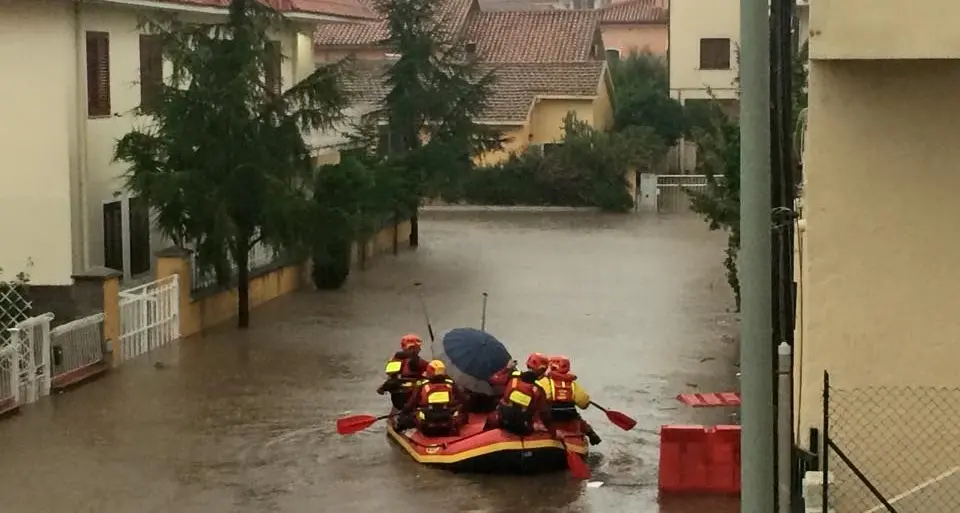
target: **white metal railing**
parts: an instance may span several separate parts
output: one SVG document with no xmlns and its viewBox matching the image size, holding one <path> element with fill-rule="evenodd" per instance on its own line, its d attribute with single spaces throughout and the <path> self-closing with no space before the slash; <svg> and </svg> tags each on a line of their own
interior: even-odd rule
<svg viewBox="0 0 960 513">
<path fill-rule="evenodd" d="M 249 251 L 248 256 L 248 267 L 252 271 L 275 263 L 280 255 L 275 249 L 261 241 L 253 245 Z M 212 267 L 202 267 L 198 265 L 198 253 L 194 251 L 191 265 L 192 271 L 191 290 L 195 291 L 212 286 L 217 283 L 217 277 L 215 271 Z M 236 276 L 238 267 L 229 254 L 227 257 L 231 279 Z"/>
<path fill-rule="evenodd" d="M 51 330 L 52 372 L 54 377 L 81 369 L 102 362 L 104 358 L 103 313 L 98 313 L 93 315 L 58 326 Z"/>
<path fill-rule="evenodd" d="M 178 275 L 172 275 L 161 279 L 120 292 L 119 306 L 121 329 L 119 345 L 119 361 L 131 359 L 163 346 L 179 338 L 179 284 Z"/>
</svg>

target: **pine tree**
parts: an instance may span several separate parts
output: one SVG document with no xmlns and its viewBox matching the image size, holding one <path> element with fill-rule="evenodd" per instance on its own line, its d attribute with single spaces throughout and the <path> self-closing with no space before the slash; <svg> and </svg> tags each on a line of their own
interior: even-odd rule
<svg viewBox="0 0 960 513">
<path fill-rule="evenodd" d="M 500 133 L 478 126 L 473 120 L 482 113 L 495 81 L 492 71 L 482 73 L 474 62 L 468 59 L 462 42 L 453 37 L 440 18 L 436 0 L 377 0 L 377 8 L 387 21 L 389 35 L 384 43 L 399 57 L 390 67 L 385 76 L 389 90 L 377 115 L 386 120 L 389 133 L 387 154 L 404 172 L 404 177 L 416 198 L 415 203 L 408 208 L 411 213 L 410 246 L 419 246 L 418 208 L 420 200 L 426 195 L 435 193 L 441 185 L 465 167 L 472 166 L 472 156 L 503 146 Z"/>
<path fill-rule="evenodd" d="M 125 186 L 156 210 L 156 227 L 178 245 L 196 244 L 198 265 L 224 267 L 228 256 L 237 265 L 238 291 L 238 324 L 242 329 L 249 325 L 249 250 L 260 241 L 280 250 L 300 244 L 307 235 L 311 203 L 306 192 L 313 180 L 312 156 L 303 136 L 307 131 L 329 129 L 338 121 L 348 101 L 338 85 L 342 63 L 322 67 L 281 93 L 268 82 L 268 75 L 277 73 L 275 58 L 268 49 L 268 32 L 284 30 L 287 26 L 282 14 L 254 0 L 231 0 L 227 21 L 215 24 L 152 21 L 147 27 L 161 38 L 164 56 L 172 63 L 172 74 L 145 126 L 131 131 L 118 142 L 114 159 L 129 164 Z"/>
</svg>

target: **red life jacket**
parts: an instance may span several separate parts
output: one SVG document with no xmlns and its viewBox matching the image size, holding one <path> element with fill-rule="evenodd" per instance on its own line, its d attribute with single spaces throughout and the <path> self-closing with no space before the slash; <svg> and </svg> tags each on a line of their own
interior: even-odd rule
<svg viewBox="0 0 960 513">
<path fill-rule="evenodd" d="M 536 383 L 529 383 L 514 375 L 507 383 L 501 401 L 501 405 L 514 407 L 526 412 L 530 410 L 540 398 L 543 391 Z"/>
<path fill-rule="evenodd" d="M 422 377 L 419 369 L 414 366 L 414 358 L 402 351 L 398 351 L 391 360 L 386 363 L 385 371 L 389 378 L 403 379 L 402 387 L 407 388 L 413 387 L 418 379 Z"/>
<path fill-rule="evenodd" d="M 550 376 L 550 385 L 552 389 L 552 403 L 568 404 L 573 403 L 575 395 L 574 390 L 575 384 L 573 379 L 566 379 L 566 376 Z"/>
<path fill-rule="evenodd" d="M 445 377 L 442 381 L 431 381 L 426 383 L 421 386 L 419 394 L 419 407 L 450 407 L 454 406 L 455 400 L 454 384 L 452 380 Z"/>
</svg>

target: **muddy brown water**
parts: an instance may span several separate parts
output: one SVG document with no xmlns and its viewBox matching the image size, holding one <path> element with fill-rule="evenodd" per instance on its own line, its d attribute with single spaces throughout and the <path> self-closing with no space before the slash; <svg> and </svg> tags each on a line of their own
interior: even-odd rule
<svg viewBox="0 0 960 513">
<path fill-rule="evenodd" d="M 344 291 L 295 293 L 254 311 L 252 328 L 243 333 L 226 326 L 146 356 L 97 381 L 30 407 L 14 418 L 0 421 L 0 511 L 14 513 L 124 513 L 317 512 L 332 511 L 413 513 L 432 509 L 481 513 L 603 512 L 724 513 L 737 511 L 737 499 L 657 499 L 657 429 L 667 423 L 723 423 L 730 411 L 694 411 L 673 400 L 678 392 L 727 390 L 735 385 L 735 322 L 721 264 L 724 239 L 693 216 L 609 216 L 587 213 L 431 213 L 424 214 L 420 250 L 380 259 L 367 272 L 355 274 Z M 525 478 L 461 475 L 420 467 L 387 440 L 381 427 L 344 439 L 333 432 L 333 421 L 344 413 L 384 412 L 385 400 L 374 393 L 385 361 L 404 332 L 426 332 L 411 282 L 421 280 L 436 330 L 479 325 L 482 290 L 490 293 L 487 327 L 520 359 L 532 350 L 568 354 L 581 382 L 600 404 L 632 414 L 640 423 L 631 433 L 619 431 L 594 409 L 584 413 L 605 440 L 589 458 L 599 489 L 570 480 L 564 473 Z"/>
</svg>

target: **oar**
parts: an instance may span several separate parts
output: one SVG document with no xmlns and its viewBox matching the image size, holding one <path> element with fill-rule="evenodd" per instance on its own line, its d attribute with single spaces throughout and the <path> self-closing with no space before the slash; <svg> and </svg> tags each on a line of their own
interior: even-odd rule
<svg viewBox="0 0 960 513">
<path fill-rule="evenodd" d="M 578 454 L 571 450 L 570 450 L 562 436 L 558 436 L 556 439 L 561 443 L 565 452 L 568 469 L 574 478 L 580 480 L 588 480 L 591 476 L 591 471 L 585 462 Z"/>
<path fill-rule="evenodd" d="M 378 421 L 386 419 L 392 416 L 392 414 L 389 414 L 377 417 L 370 415 L 354 415 L 341 418 L 336 421 L 336 427 L 338 434 L 345 435 L 355 433 L 366 429 Z"/>
<path fill-rule="evenodd" d="M 621 412 L 613 410 L 609 410 L 592 401 L 589 404 L 594 406 L 604 412 L 609 420 L 618 427 L 625 431 L 631 430 L 637 423 L 637 421 L 625 414 Z"/>
<path fill-rule="evenodd" d="M 417 288 L 419 300 L 424 317 L 428 328 L 428 332 L 431 342 L 435 341 L 434 331 L 430 320 L 422 290 L 422 282 L 415 282 L 413 287 Z M 432 351 L 432 345 L 431 348 Z"/>
</svg>

